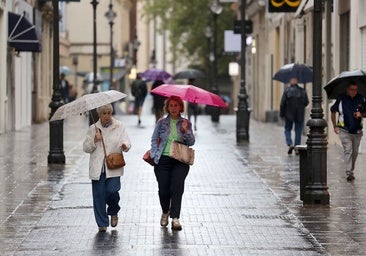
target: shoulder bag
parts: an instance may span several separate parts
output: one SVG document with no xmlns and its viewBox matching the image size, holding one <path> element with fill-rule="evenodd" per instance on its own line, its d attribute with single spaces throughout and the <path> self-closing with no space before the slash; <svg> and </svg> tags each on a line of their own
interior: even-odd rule
<svg viewBox="0 0 366 256">
<path fill-rule="evenodd" d="M 186 145 L 181 142 L 173 140 L 170 146 L 169 156 L 181 162 L 186 164 L 193 165 L 194 161 L 194 149 L 193 149 Z"/>
<path fill-rule="evenodd" d="M 125 166 L 125 162 L 124 157 L 122 153 L 111 153 L 107 155 L 103 137 L 102 135 L 102 141 L 105 158 L 108 169 L 117 169 Z"/>
</svg>

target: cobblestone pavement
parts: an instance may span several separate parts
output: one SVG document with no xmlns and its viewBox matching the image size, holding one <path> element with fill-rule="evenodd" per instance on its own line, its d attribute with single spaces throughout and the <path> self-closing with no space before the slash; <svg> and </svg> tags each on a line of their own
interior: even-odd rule
<svg viewBox="0 0 366 256">
<path fill-rule="evenodd" d="M 235 136 L 236 118 L 231 115 L 220 116 L 220 123 L 213 125 L 209 116 L 199 116 L 196 134 L 196 160 L 187 177 L 181 216 L 183 231 L 175 231 L 160 227 L 160 209 L 157 192 L 157 184 L 151 167 L 140 158 L 147 149 L 154 124 L 153 115 L 145 114 L 142 119 L 142 127 L 137 127 L 137 116 L 119 115 L 115 116 L 125 123 L 133 144 L 132 150 L 124 155 L 127 163 L 122 179 L 120 220 L 117 228 L 109 228 L 106 233 L 98 233 L 92 210 L 91 185 L 88 179 L 88 155 L 82 152 L 82 143 L 87 127 L 87 120 L 83 117 L 73 117 L 64 121 L 64 147 L 66 159 L 66 165 L 47 165 L 47 158 L 49 147 L 49 123 L 37 124 L 21 131 L 0 135 L 0 195 L 2 203 L 0 207 L 0 255 L 224 255 L 366 255 L 364 251 L 366 239 L 365 190 L 364 185 L 366 177 L 361 170 L 365 160 L 362 153 L 357 164 L 356 181 L 346 183 L 342 169 L 342 150 L 337 146 L 329 145 L 328 156 L 328 183 L 331 200 L 330 206 L 304 207 L 299 199 L 299 157 L 294 155 L 288 157 L 282 128 L 276 124 L 250 121 L 250 144 L 236 145 Z"/>
</svg>

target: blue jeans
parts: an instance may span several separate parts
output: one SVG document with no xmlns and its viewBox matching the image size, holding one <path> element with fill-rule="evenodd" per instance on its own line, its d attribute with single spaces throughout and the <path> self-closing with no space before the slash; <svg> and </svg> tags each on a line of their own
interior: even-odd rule
<svg viewBox="0 0 366 256">
<path fill-rule="evenodd" d="M 285 129 L 284 133 L 285 133 L 286 142 L 287 146 L 294 145 L 294 146 L 302 144 L 301 143 L 301 135 L 303 128 L 303 120 L 302 122 L 294 121 L 296 122 L 286 120 L 285 123 Z M 295 126 L 295 144 L 293 144 L 291 132 L 294 124 Z"/>
<path fill-rule="evenodd" d="M 120 209 L 119 202 L 120 200 L 119 191 L 121 187 L 120 177 L 114 177 L 106 179 L 105 170 L 101 173 L 100 180 L 92 180 L 93 207 L 94 211 L 95 219 L 98 227 L 109 227 L 109 219 L 108 215 L 117 215 Z"/>
</svg>

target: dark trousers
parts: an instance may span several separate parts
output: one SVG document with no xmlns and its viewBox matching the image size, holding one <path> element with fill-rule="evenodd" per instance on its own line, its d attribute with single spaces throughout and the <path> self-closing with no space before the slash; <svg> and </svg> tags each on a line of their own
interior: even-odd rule
<svg viewBox="0 0 366 256">
<path fill-rule="evenodd" d="M 109 227 L 109 220 L 108 215 L 116 215 L 120 209 L 119 203 L 120 199 L 119 191 L 121 187 L 120 177 L 114 177 L 106 179 L 105 170 L 101 173 L 100 180 L 92 180 L 92 184 L 93 204 L 95 219 L 99 227 Z"/>
<path fill-rule="evenodd" d="M 168 213 L 170 210 L 170 218 L 179 218 L 180 216 L 182 198 L 184 191 L 184 187 L 185 179 L 188 174 L 189 170 L 189 165 L 180 162 L 174 159 L 167 156 L 161 156 L 158 165 L 155 166 L 154 170 L 156 178 L 158 183 L 159 191 L 159 197 L 161 206 L 163 213 Z"/>
</svg>

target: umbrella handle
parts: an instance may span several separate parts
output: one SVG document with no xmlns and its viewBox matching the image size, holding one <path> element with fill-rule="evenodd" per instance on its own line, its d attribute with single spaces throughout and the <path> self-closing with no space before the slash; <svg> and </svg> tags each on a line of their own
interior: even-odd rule
<svg viewBox="0 0 366 256">
<path fill-rule="evenodd" d="M 89 114 L 91 117 L 96 130 L 98 129 L 96 126 L 96 125 L 93 114 L 92 115 L 91 111 L 89 111 Z"/>
</svg>

